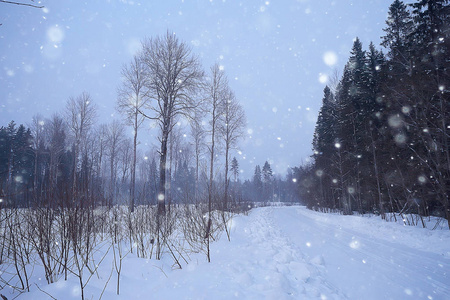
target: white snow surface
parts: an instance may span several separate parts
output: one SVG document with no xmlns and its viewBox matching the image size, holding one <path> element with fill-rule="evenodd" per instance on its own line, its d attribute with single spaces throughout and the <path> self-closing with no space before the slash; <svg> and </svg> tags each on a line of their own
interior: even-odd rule
<svg viewBox="0 0 450 300">
<path fill-rule="evenodd" d="M 299 206 L 284 207 L 266 207 L 253 209 L 248 216 L 236 216 L 231 222 L 231 243 L 224 233 L 220 240 L 212 244 L 211 263 L 206 262 L 206 256 L 200 253 L 191 255 L 189 264 L 184 264 L 182 269 L 174 269 L 172 258 L 168 254 L 160 261 L 138 258 L 133 254 L 128 254 L 124 260 L 120 288 L 120 295 L 116 295 L 116 284 L 117 276 L 114 272 L 101 299 L 324 299 L 450 299 L 450 231 L 425 229 L 386 222 L 378 218 L 318 213 Z M 62 279 L 48 286 L 43 278 L 32 278 L 42 291 L 33 284 L 31 292 L 23 294 L 16 299 L 51 299 L 43 291 L 58 299 L 80 299 L 80 291 L 77 279 L 73 275 L 67 282 Z M 85 290 L 85 299 L 98 299 L 112 270 L 112 252 L 103 261 L 96 276 L 91 279 Z"/>
</svg>

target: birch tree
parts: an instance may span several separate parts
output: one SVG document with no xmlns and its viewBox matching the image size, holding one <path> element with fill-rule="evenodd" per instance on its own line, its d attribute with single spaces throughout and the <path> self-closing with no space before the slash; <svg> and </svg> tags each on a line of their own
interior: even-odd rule
<svg viewBox="0 0 450 300">
<path fill-rule="evenodd" d="M 128 123 L 132 126 L 133 132 L 133 154 L 131 166 L 131 175 L 130 198 L 129 208 L 132 213 L 135 205 L 136 173 L 136 158 L 138 131 L 144 121 L 144 117 L 140 112 L 148 99 L 147 96 L 147 89 L 146 84 L 148 79 L 145 72 L 145 66 L 142 55 L 139 55 L 135 55 L 129 65 L 124 65 L 121 72 L 122 78 L 122 83 L 118 90 L 117 108 L 125 117 Z"/>
<path fill-rule="evenodd" d="M 226 92 L 228 87 L 228 81 L 223 71 L 217 63 L 211 67 L 210 79 L 209 77 L 206 86 L 207 107 L 206 105 L 205 108 L 208 112 L 209 126 L 209 135 L 210 141 L 207 146 L 210 155 L 208 194 L 208 221 L 205 236 L 207 240 L 207 257 L 210 262 L 209 243 L 212 221 L 211 214 L 213 197 L 215 192 L 214 187 L 214 163 L 216 155 L 216 142 L 218 139 L 220 122 L 222 122 L 221 118 L 224 111 L 224 100 L 226 96 Z"/>
</svg>

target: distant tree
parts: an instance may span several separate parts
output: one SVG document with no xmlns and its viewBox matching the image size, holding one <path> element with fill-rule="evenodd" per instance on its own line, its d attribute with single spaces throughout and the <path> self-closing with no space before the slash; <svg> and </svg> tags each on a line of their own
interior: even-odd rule
<svg viewBox="0 0 450 300">
<path fill-rule="evenodd" d="M 7 127 L 1 127 L 0 130 L 0 193 L 6 200 L 10 192 L 9 191 L 10 176 L 11 164 L 11 153 L 12 141 L 13 135 L 15 131 L 15 124 L 12 120 Z"/>
<path fill-rule="evenodd" d="M 232 161 L 231 162 L 230 171 L 231 171 L 234 178 L 234 182 L 237 182 L 239 174 L 239 164 L 236 158 L 237 157 L 233 157 Z"/>
<path fill-rule="evenodd" d="M 110 124 L 107 125 L 106 138 L 107 144 L 106 149 L 106 154 L 109 159 L 110 181 L 109 187 L 108 204 L 110 207 L 115 204 L 116 199 L 118 190 L 118 184 L 117 180 L 118 172 L 119 154 L 125 140 L 124 128 L 122 124 L 117 120 L 113 120 Z"/>
<path fill-rule="evenodd" d="M 33 185 L 34 201 L 37 202 L 41 199 L 43 190 L 42 185 L 44 174 L 41 173 L 45 171 L 44 163 L 45 147 L 45 136 L 44 134 L 45 126 L 44 118 L 39 114 L 33 115 L 32 122 L 30 128 L 32 132 L 33 139 L 34 161 L 34 170 L 33 179 L 34 177 Z"/>
<path fill-rule="evenodd" d="M 73 143 L 73 155 L 72 180 L 72 195 L 74 202 L 77 197 L 77 173 L 81 166 L 82 157 L 86 155 L 85 153 L 88 134 L 94 124 L 96 117 L 96 109 L 89 94 L 84 92 L 76 98 L 69 98 L 66 104 L 66 114 L 68 127 Z"/>
<path fill-rule="evenodd" d="M 194 149 L 195 165 L 195 201 L 199 200 L 198 199 L 199 183 L 200 167 L 200 163 L 202 152 L 203 154 L 206 132 L 204 127 L 203 127 L 201 118 L 202 116 L 198 109 L 194 118 L 190 124 L 191 129 L 192 141 Z"/>
<path fill-rule="evenodd" d="M 31 130 L 26 128 L 21 123 L 14 134 L 11 145 L 11 159 L 12 161 L 10 174 L 13 194 L 14 206 L 30 206 L 31 194 L 33 184 L 34 164 L 34 153 L 32 146 L 33 138 L 32 140 Z"/>
<path fill-rule="evenodd" d="M 67 126 L 62 117 L 56 114 L 54 114 L 46 123 L 46 133 L 48 142 L 49 160 L 48 192 L 47 197 L 55 204 L 63 205 L 63 197 L 65 190 L 69 190 L 70 183 L 69 182 L 70 174 L 68 162 L 69 153 L 65 153 L 66 143 L 66 136 Z"/>
<path fill-rule="evenodd" d="M 262 200 L 263 185 L 262 180 L 262 176 L 261 169 L 259 165 L 258 164 L 255 168 L 255 169 L 252 182 L 253 190 L 252 197 L 253 195 L 253 200 L 259 202 Z"/>
<path fill-rule="evenodd" d="M 272 197 L 273 199 L 273 174 L 272 169 L 268 161 L 266 161 L 262 169 L 262 173 L 263 193 L 263 197 L 267 200 L 271 200 Z"/>
<path fill-rule="evenodd" d="M 152 193 L 151 193 L 154 197 L 155 200 L 156 198 L 158 187 L 158 181 L 159 183 L 158 176 L 158 171 L 156 162 L 154 157 L 153 157 L 151 162 L 150 169 L 150 186 Z"/>
</svg>

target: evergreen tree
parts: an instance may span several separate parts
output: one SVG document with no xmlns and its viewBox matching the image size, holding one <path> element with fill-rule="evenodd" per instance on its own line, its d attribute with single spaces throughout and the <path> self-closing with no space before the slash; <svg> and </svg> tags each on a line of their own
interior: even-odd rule
<svg viewBox="0 0 450 300">
<path fill-rule="evenodd" d="M 273 196 L 273 173 L 270 164 L 266 160 L 265 163 L 262 169 L 262 174 L 263 192 L 263 196 L 264 200 L 269 201 L 267 200 L 272 200 Z"/>
<path fill-rule="evenodd" d="M 320 198 L 320 202 L 326 206 L 325 202 L 332 200 L 331 182 L 335 175 L 336 170 L 335 170 L 332 158 L 336 150 L 335 144 L 338 137 L 336 129 L 337 129 L 336 107 L 333 94 L 327 85 L 324 89 L 324 94 L 322 102 L 322 106 L 319 113 L 314 134 L 313 142 L 314 160 L 315 161 L 314 166 L 316 170 L 316 174 L 322 182 L 322 186 Z M 323 189 L 323 186 L 331 187 L 328 189 Z"/>
<path fill-rule="evenodd" d="M 412 4 L 413 10 L 413 15 L 416 25 L 414 33 L 414 39 L 417 44 L 414 51 L 415 66 L 413 91 L 412 95 L 417 102 L 417 113 L 418 117 L 413 119 L 413 127 L 418 134 L 418 157 L 422 162 L 428 178 L 428 183 L 432 191 L 429 195 L 434 194 L 430 201 L 438 200 L 444 211 L 450 226 L 450 201 L 449 197 L 450 191 L 450 135 L 449 131 L 450 117 L 450 92 L 449 88 L 450 78 L 448 71 L 450 67 L 449 55 L 450 49 L 450 29 L 448 25 L 450 16 L 450 6 L 448 0 L 421 0 Z M 418 190 L 422 189 L 421 185 Z"/>
<path fill-rule="evenodd" d="M 258 202 L 261 201 L 262 196 L 263 188 L 262 178 L 261 169 L 259 165 L 258 164 L 255 168 L 252 185 L 253 185 L 253 200 L 254 202 Z"/>
<path fill-rule="evenodd" d="M 363 212 L 369 210 L 383 214 L 387 211 L 417 212 L 426 215 L 432 212 L 446 216 L 450 221 L 450 150 L 449 139 L 450 101 L 448 88 L 450 80 L 448 73 L 449 65 L 449 1 L 434 1 L 420 0 L 410 5 L 412 13 L 402 1 L 395 0 L 390 7 L 382 44 L 388 50 L 386 58 L 371 42 L 368 51 L 363 51 L 361 43 L 357 38 L 354 42 L 350 57 L 336 91 L 334 103 L 329 100 L 332 96 L 328 89 L 324 90 L 323 106 L 319 114 L 313 142 L 315 165 L 302 168 L 300 184 L 301 193 L 309 207 L 337 207 L 349 214 L 355 206 Z M 334 110 L 330 108 L 330 103 L 334 104 Z"/>
<path fill-rule="evenodd" d="M 388 49 L 387 55 L 391 60 L 393 62 L 391 71 L 398 74 L 404 72 L 412 72 L 411 49 L 411 36 L 413 29 L 413 23 L 411 15 L 405 4 L 399 0 L 395 0 L 389 8 L 388 18 L 387 18 L 386 23 L 387 27 L 382 30 L 387 34 L 382 37 L 382 41 L 381 45 Z"/>
<path fill-rule="evenodd" d="M 12 120 L 7 127 L 1 127 L 0 130 L 0 195 L 5 198 L 6 201 L 8 201 L 10 192 L 10 175 L 12 159 L 11 155 L 12 151 L 11 152 L 13 136 L 15 132 L 15 124 Z"/>
<path fill-rule="evenodd" d="M 234 156 L 231 162 L 230 171 L 231 171 L 234 178 L 234 182 L 237 182 L 239 174 L 239 165 L 237 160 Z"/>
<path fill-rule="evenodd" d="M 33 181 L 34 165 L 34 154 L 31 146 L 32 144 L 32 138 L 30 130 L 21 125 L 15 131 L 15 125 L 12 121 L 8 127 L 9 134 L 11 138 L 11 146 L 10 148 L 11 154 L 9 158 L 9 179 L 11 188 L 9 192 L 13 206 L 27 206 L 30 204 L 32 193 L 31 195 Z"/>
<path fill-rule="evenodd" d="M 448 0 L 421 0 L 411 4 L 413 11 L 413 15 L 416 26 L 414 33 L 414 40 L 417 45 L 416 50 L 417 60 L 421 60 L 423 62 L 430 62 L 436 66 L 437 65 L 445 64 L 450 42 L 448 39 L 450 32 L 449 24 L 450 14 L 450 7 Z"/>
</svg>

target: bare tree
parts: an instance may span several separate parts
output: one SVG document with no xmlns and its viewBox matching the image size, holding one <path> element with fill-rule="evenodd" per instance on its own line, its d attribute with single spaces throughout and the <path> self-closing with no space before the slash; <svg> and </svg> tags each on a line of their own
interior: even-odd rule
<svg viewBox="0 0 450 300">
<path fill-rule="evenodd" d="M 230 150 L 236 147 L 238 142 L 244 135 L 244 130 L 246 123 L 246 118 L 245 113 L 242 107 L 238 102 L 236 98 L 234 93 L 230 90 L 227 91 L 227 96 L 224 100 L 224 108 L 223 115 L 224 121 L 220 129 L 222 135 L 225 148 L 225 198 L 224 209 L 227 210 L 229 180 L 228 175 L 230 154 Z"/>
<path fill-rule="evenodd" d="M 230 182 L 228 173 L 229 169 L 230 150 L 237 146 L 239 139 L 243 137 L 246 123 L 245 113 L 241 105 L 238 103 L 234 93 L 228 88 L 225 95 L 223 106 L 223 121 L 221 124 L 220 130 L 225 148 L 225 177 L 224 196 L 222 208 L 222 218 L 228 239 L 230 239 L 227 223 L 226 213 L 229 209 L 228 197 L 229 191 L 229 182 Z"/>
<path fill-rule="evenodd" d="M 61 175 L 60 168 L 61 161 L 63 156 L 66 144 L 65 142 L 66 136 L 66 124 L 62 118 L 58 115 L 54 114 L 48 122 L 47 120 L 46 129 L 46 133 L 48 142 L 49 158 L 49 175 L 48 192 L 47 197 L 53 201 L 62 199 L 62 189 L 58 188 L 59 183 Z"/>
<path fill-rule="evenodd" d="M 111 208 L 111 205 L 115 204 L 117 193 L 117 184 L 118 162 L 119 152 L 125 137 L 124 134 L 124 127 L 119 121 L 115 120 L 107 127 L 107 135 L 106 139 L 107 141 L 107 149 L 106 153 L 109 158 L 110 176 L 110 192 L 108 204 Z"/>
<path fill-rule="evenodd" d="M 135 55 L 129 65 L 124 65 L 121 72 L 122 78 L 122 84 L 118 90 L 118 95 L 117 108 L 121 113 L 125 115 L 126 119 L 133 129 L 133 155 L 131 167 L 131 176 L 130 199 L 129 208 L 133 213 L 135 203 L 136 169 L 136 156 L 138 131 L 144 120 L 143 116 L 140 112 L 148 99 L 147 96 L 147 78 L 145 71 L 145 66 L 142 55 Z"/>
<path fill-rule="evenodd" d="M 33 188 L 35 201 L 37 201 L 41 190 L 43 189 L 38 187 L 38 180 L 43 178 L 43 176 L 39 176 L 38 171 L 39 173 L 39 167 L 40 159 L 43 155 L 42 151 L 45 138 L 44 133 L 44 125 L 45 123 L 42 116 L 39 114 L 34 115 L 32 120 L 31 127 L 33 138 L 34 160 L 34 177 Z"/>
<path fill-rule="evenodd" d="M 224 101 L 228 87 L 228 81 L 223 71 L 217 63 L 211 67 L 211 75 L 206 85 L 207 103 L 208 103 L 205 109 L 208 110 L 210 142 L 208 146 L 210 157 L 209 179 L 208 192 L 208 224 L 205 238 L 207 239 L 207 251 L 208 261 L 210 261 L 209 246 L 210 233 L 212 222 L 211 216 L 213 195 L 214 195 L 214 163 L 216 156 L 216 142 L 218 139 L 218 133 L 222 115 L 224 112 Z"/>
<path fill-rule="evenodd" d="M 66 111 L 69 129 L 73 139 L 74 151 L 74 158 L 72 174 L 72 196 L 76 199 L 77 189 L 77 173 L 80 157 L 84 149 L 88 132 L 92 127 L 96 117 L 96 109 L 92 102 L 90 95 L 84 91 L 81 95 L 76 98 L 70 98 L 67 102 L 66 107 Z"/>
<path fill-rule="evenodd" d="M 195 193 L 194 198 L 196 202 L 198 201 L 199 181 L 199 174 L 200 160 L 203 150 L 204 146 L 205 132 L 201 119 L 202 119 L 201 113 L 199 110 L 190 124 L 191 129 L 191 133 L 193 141 L 195 161 Z"/>
<path fill-rule="evenodd" d="M 201 84 L 203 77 L 203 72 L 200 65 L 199 60 L 196 56 L 192 55 L 189 47 L 178 39 L 174 33 L 167 32 L 165 36 L 160 36 L 146 40 L 143 44 L 143 58 L 148 76 L 148 80 L 147 85 L 149 89 L 149 96 L 153 101 L 147 103 L 146 107 L 148 111 L 141 113 L 147 118 L 155 121 L 160 129 L 159 143 L 161 143 L 160 148 L 160 180 L 158 190 L 158 212 L 160 215 L 165 214 L 166 180 L 166 165 L 168 149 L 168 139 L 171 131 L 176 123 L 176 118 L 182 116 L 188 117 L 191 111 L 198 105 L 195 97 Z"/>
<path fill-rule="evenodd" d="M 106 156 L 107 149 L 108 143 L 107 135 L 108 131 L 108 128 L 106 124 L 101 124 L 100 126 L 96 127 L 95 131 L 97 146 L 96 144 L 97 149 L 94 156 L 95 164 L 94 172 L 95 172 L 99 181 L 96 189 L 103 194 L 105 194 L 105 175 L 104 156 Z M 106 205 L 107 200 L 103 198 L 102 205 Z"/>
<path fill-rule="evenodd" d="M 44 6 L 40 6 L 32 4 L 27 3 L 23 3 L 15 1 L 12 1 L 0 0 L 0 3 L 11 4 L 22 6 L 26 6 L 36 8 L 44 8 Z"/>
</svg>

